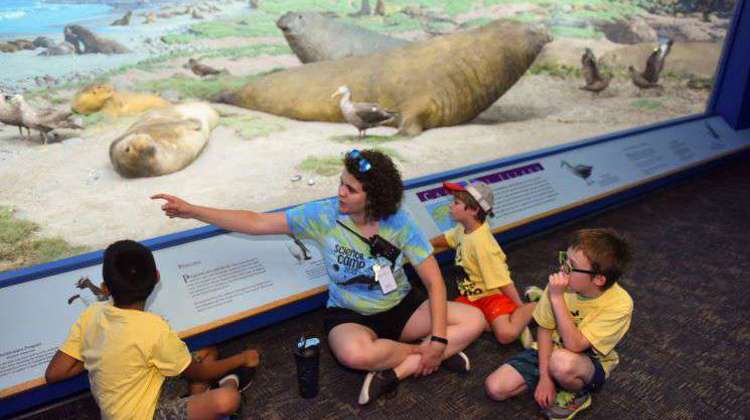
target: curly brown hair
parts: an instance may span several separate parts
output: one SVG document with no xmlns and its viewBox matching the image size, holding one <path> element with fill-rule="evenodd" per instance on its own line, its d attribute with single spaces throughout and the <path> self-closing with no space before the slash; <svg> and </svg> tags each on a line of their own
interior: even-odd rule
<svg viewBox="0 0 750 420">
<path fill-rule="evenodd" d="M 363 185 L 363 189 L 366 193 L 365 214 L 366 218 L 372 221 L 386 219 L 397 212 L 403 197 L 404 190 L 401 175 L 391 158 L 379 151 L 370 149 L 360 151 L 360 157 L 353 157 L 351 152 L 347 153 L 343 160 L 346 170 Z M 372 165 L 368 170 L 360 173 L 360 163 L 361 159 L 365 159 Z"/>
</svg>

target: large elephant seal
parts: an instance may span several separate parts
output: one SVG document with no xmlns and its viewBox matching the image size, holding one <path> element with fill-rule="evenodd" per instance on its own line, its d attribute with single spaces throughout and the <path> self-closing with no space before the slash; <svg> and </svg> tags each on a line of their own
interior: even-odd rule
<svg viewBox="0 0 750 420">
<path fill-rule="evenodd" d="M 353 101 L 377 103 L 389 111 L 396 111 L 401 115 L 399 129 L 402 134 L 415 135 L 428 128 L 458 125 L 474 118 L 498 99 L 524 74 L 542 48 L 551 39 L 546 31 L 534 29 L 523 23 L 511 21 L 495 21 L 477 29 L 439 37 L 372 55 L 309 64 L 254 80 L 238 90 L 225 92 L 216 97 L 218 101 L 300 120 L 342 122 L 343 118 L 339 105 L 331 97 L 338 87 L 345 85 L 351 89 Z"/>
<path fill-rule="evenodd" d="M 169 108 L 153 111 L 143 116 L 126 131 L 126 133 L 114 140 L 110 146 L 110 159 L 115 170 L 125 178 L 160 176 L 179 171 L 194 161 L 204 148 L 208 141 L 212 130 L 219 124 L 219 114 L 207 103 L 196 102 L 178 105 Z"/>
<path fill-rule="evenodd" d="M 365 55 L 407 45 L 409 41 L 388 36 L 356 26 L 340 22 L 336 19 L 324 16 L 314 12 L 289 12 L 280 17 L 276 24 L 283 33 L 291 49 L 303 63 L 307 63 L 330 60 L 334 60 L 347 57 Z"/>
<path fill-rule="evenodd" d="M 99 37 L 92 32 L 81 25 L 71 24 L 64 27 L 64 37 L 66 41 L 74 45 L 77 54 L 90 54 L 92 53 L 115 54 L 127 53 L 131 51 L 117 42 Z"/>
<path fill-rule="evenodd" d="M 171 106 L 171 103 L 158 96 L 148 94 L 121 92 L 117 92 L 111 85 L 105 84 L 96 84 L 85 87 L 77 93 L 73 99 L 71 107 L 76 113 L 86 115 L 101 111 L 111 116 L 116 117 L 135 114 L 154 109 L 163 108 Z"/>
</svg>

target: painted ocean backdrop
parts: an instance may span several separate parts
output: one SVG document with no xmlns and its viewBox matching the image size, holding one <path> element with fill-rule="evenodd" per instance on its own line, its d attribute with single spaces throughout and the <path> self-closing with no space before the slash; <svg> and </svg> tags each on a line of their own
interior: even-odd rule
<svg viewBox="0 0 750 420">
<path fill-rule="evenodd" d="M 158 55 L 167 54 L 177 49 L 191 49 L 190 45 L 165 45 L 157 41 L 164 35 L 183 31 L 196 22 L 187 14 L 149 24 L 143 24 L 145 14 L 151 11 L 159 12 L 162 7 L 184 7 L 195 4 L 198 0 L 56 0 L 52 1 L 34 0 L 0 0 L 0 41 L 20 39 L 31 41 L 40 36 L 48 37 L 56 43 L 64 42 L 63 29 L 68 24 L 79 24 L 105 38 L 114 40 L 130 49 L 131 53 L 114 55 L 94 54 L 54 56 L 40 56 L 42 49 L 17 51 L 13 53 L 0 53 L 2 68 L 0 75 L 0 92 L 15 92 L 38 87 L 38 78 L 49 77 L 61 83 L 72 82 L 93 78 L 99 74 Z M 247 6 L 242 3 L 233 3 L 211 18 L 245 11 Z M 130 26 L 110 26 L 113 21 L 120 18 L 129 10 L 134 12 Z"/>
</svg>

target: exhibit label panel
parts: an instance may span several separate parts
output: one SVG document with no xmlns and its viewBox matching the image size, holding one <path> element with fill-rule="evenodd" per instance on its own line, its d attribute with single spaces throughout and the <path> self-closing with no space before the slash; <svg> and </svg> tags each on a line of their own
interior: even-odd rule
<svg viewBox="0 0 750 420">
<path fill-rule="evenodd" d="M 312 243 L 297 241 L 287 236 L 253 237 L 232 232 L 155 251 L 155 258 L 161 277 L 145 308 L 162 316 L 184 338 L 272 308 L 276 303 L 303 298 L 324 291 L 327 279 L 321 255 Z M 102 283 L 101 264 L 6 287 L 0 288 L 0 316 L 3 321 L 0 327 L 0 396 L 6 396 L 41 383 L 47 363 L 67 336 L 68 330 L 87 306 L 102 298 L 98 296 L 98 286 Z"/>
</svg>

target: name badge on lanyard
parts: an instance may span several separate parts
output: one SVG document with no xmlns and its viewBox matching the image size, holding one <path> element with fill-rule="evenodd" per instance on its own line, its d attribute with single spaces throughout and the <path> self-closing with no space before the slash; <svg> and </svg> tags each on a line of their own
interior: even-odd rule
<svg viewBox="0 0 750 420">
<path fill-rule="evenodd" d="M 376 264 L 372 266 L 375 274 L 375 280 L 380 286 L 381 290 L 383 294 L 387 294 L 397 289 L 397 285 L 395 279 L 391 270 L 388 265 L 382 266 Z"/>
</svg>

